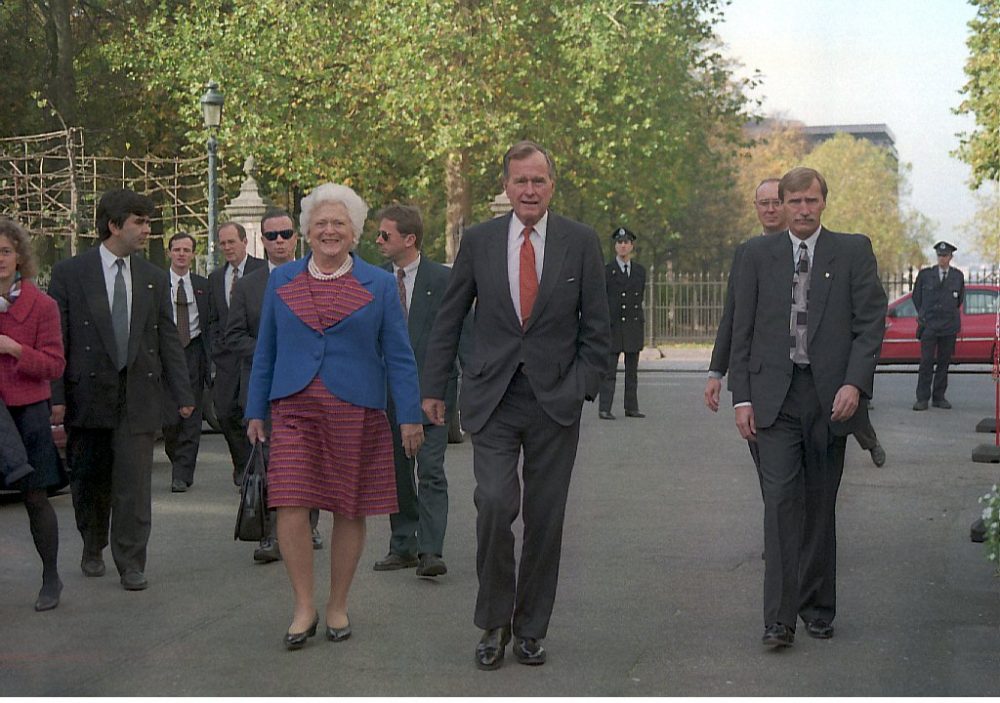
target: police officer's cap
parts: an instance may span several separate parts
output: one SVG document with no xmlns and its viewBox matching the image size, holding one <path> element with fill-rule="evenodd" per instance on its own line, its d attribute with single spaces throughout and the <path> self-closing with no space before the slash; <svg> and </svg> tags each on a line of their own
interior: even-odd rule
<svg viewBox="0 0 1000 703">
<path fill-rule="evenodd" d="M 939 256 L 944 256 L 952 254 L 953 252 L 957 250 L 957 247 L 947 242 L 943 241 L 939 241 L 933 247 L 936 252 Z"/>
<path fill-rule="evenodd" d="M 630 241 L 634 242 L 637 238 L 635 234 L 629 230 L 623 227 L 620 227 L 614 231 L 611 236 L 614 242 L 626 241 Z"/>
</svg>

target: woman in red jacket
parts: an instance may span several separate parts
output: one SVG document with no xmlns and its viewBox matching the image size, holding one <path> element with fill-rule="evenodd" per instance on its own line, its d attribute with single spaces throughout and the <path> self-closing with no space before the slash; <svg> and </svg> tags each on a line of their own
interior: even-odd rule
<svg viewBox="0 0 1000 703">
<path fill-rule="evenodd" d="M 58 606 L 62 587 L 57 571 L 58 527 L 56 515 L 48 499 L 48 488 L 61 484 L 62 464 L 53 440 L 50 423 L 50 381 L 62 375 L 65 365 L 59 314 L 57 304 L 28 280 L 37 272 L 28 234 L 22 227 L 11 220 L 0 218 L 0 396 L 14 420 L 34 471 L 10 485 L 22 492 L 34 543 L 43 563 L 43 583 L 34 607 L 37 611 L 50 610 Z"/>
</svg>

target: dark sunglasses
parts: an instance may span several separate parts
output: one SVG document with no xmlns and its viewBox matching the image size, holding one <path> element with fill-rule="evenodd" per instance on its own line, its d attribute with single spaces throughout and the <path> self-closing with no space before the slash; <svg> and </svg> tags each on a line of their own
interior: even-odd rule
<svg viewBox="0 0 1000 703">
<path fill-rule="evenodd" d="M 388 241 L 392 236 L 389 232 L 382 230 L 378 230 L 376 237 L 377 239 L 383 241 Z"/>
<path fill-rule="evenodd" d="M 288 229 L 289 230 L 271 231 L 262 233 L 263 238 L 269 241 L 276 241 L 279 236 L 285 240 L 291 239 L 294 235 L 294 230 Z"/>
</svg>

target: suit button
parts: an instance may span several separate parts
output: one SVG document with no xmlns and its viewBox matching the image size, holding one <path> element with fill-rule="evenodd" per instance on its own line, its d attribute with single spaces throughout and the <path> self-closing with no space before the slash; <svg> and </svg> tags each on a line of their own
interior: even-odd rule
<svg viewBox="0 0 1000 703">
<path fill-rule="evenodd" d="M 84 350 L 88 352 L 91 351 L 91 347 L 90 346 L 86 346 L 85 345 Z"/>
<path fill-rule="evenodd" d="M 621 318 L 622 321 L 626 321 L 626 318 L 624 317 Z"/>
<path fill-rule="evenodd" d="M 89 320 L 84 320 L 83 323 L 84 326 L 89 326 L 90 323 Z"/>
<path fill-rule="evenodd" d="M 153 373 L 149 372 L 151 373 L 147 373 L 147 378 L 151 378 L 153 377 Z"/>
</svg>

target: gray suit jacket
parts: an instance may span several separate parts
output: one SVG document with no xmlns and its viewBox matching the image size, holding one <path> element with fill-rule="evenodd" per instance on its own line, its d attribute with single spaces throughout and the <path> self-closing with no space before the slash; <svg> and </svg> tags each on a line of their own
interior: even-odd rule
<svg viewBox="0 0 1000 703">
<path fill-rule="evenodd" d="M 117 350 L 99 248 L 95 247 L 75 257 L 58 262 L 53 269 L 48 293 L 59 305 L 67 364 L 63 377 L 53 382 L 53 404 L 66 404 L 65 426 L 87 428 L 114 428 L 117 421 L 118 389 Z M 132 430 L 136 432 L 154 432 L 161 429 L 162 389 L 165 385 L 176 407 L 196 405 L 191 393 L 186 363 L 171 311 L 169 278 L 167 273 L 134 254 L 130 259 L 132 275 L 132 305 L 128 349 L 126 410 Z"/>
<path fill-rule="evenodd" d="M 887 300 L 877 274 L 877 264 L 870 241 L 865 235 L 837 233 L 823 228 L 816 245 L 810 276 L 808 323 L 808 350 L 810 365 L 822 408 L 829 416 L 835 395 L 844 384 L 856 386 L 864 397 L 871 398 L 875 367 L 882 340 Z M 788 232 L 783 232 L 753 239 L 747 243 L 737 278 L 729 385 L 734 404 L 751 401 L 757 427 L 772 426 L 790 387 L 793 368 L 789 350 L 792 278 L 795 264 Z M 831 423 L 834 433 L 845 436 L 867 417 L 860 411 L 845 422 Z"/>
<path fill-rule="evenodd" d="M 567 427 L 579 422 L 583 401 L 596 397 L 609 352 L 610 336 L 603 258 L 597 235 L 591 228 L 550 212 L 545 245 L 543 271 L 533 312 L 526 329 L 522 329 L 511 298 L 507 272 L 507 234 L 512 214 L 471 227 L 464 235 L 444 300 L 434 324 L 423 367 L 422 389 L 424 397 L 443 399 L 466 315 L 475 302 L 472 351 L 463 369 L 461 405 L 463 427 L 474 433 L 481 430 L 504 395 L 515 372 L 521 364 L 540 406 L 555 422 Z"/>
<path fill-rule="evenodd" d="M 241 412 L 245 407 L 251 368 L 260 322 L 263 299 L 270 273 L 269 266 L 258 268 L 237 281 L 232 292 L 226 327 L 221 344 L 229 354 L 236 358 L 239 366 L 238 387 L 238 398 Z"/>
<path fill-rule="evenodd" d="M 709 368 L 710 371 L 715 371 L 725 376 L 728 371 L 731 351 L 732 333 L 735 304 L 735 292 L 740 264 L 747 242 L 744 242 L 736 247 L 728 279 L 723 311 L 712 352 Z"/>
</svg>

